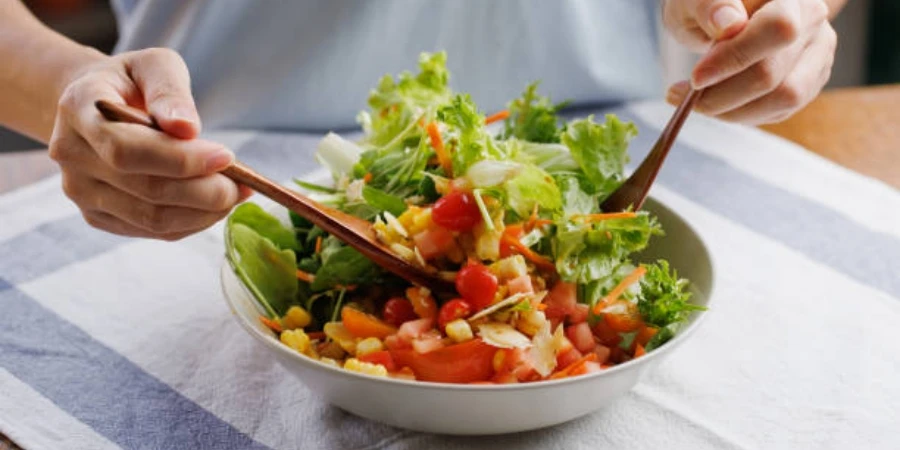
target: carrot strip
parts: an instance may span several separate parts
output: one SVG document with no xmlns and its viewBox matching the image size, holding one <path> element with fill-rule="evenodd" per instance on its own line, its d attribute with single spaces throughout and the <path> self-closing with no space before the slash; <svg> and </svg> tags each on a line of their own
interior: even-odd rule
<svg viewBox="0 0 900 450">
<path fill-rule="evenodd" d="M 443 169 L 447 177 L 452 178 L 452 163 L 449 155 L 444 146 L 441 135 L 436 122 L 430 122 L 426 128 L 426 130 L 429 136 L 432 147 L 434 148 L 440 164 Z"/>
<path fill-rule="evenodd" d="M 369 172 L 365 174 L 363 178 L 364 183 L 368 183 L 367 184 L 371 182 L 373 178 L 373 174 L 370 172 Z"/>
<path fill-rule="evenodd" d="M 259 319 L 262 323 L 276 333 L 280 334 L 283 330 L 281 326 L 277 321 L 264 316 L 260 316 Z"/>
<path fill-rule="evenodd" d="M 646 354 L 646 350 L 645 349 L 641 344 L 637 344 L 635 349 L 634 356 L 636 358 L 642 356 Z"/>
<path fill-rule="evenodd" d="M 583 368 L 586 363 L 590 361 L 597 361 L 597 354 L 593 352 L 590 352 L 563 369 L 551 375 L 549 379 L 554 379 L 563 378 L 577 373 L 579 369 Z"/>
<path fill-rule="evenodd" d="M 539 204 L 535 203 L 531 214 L 528 220 L 524 226 L 524 231 L 529 231 L 533 229 L 537 220 L 538 220 Z"/>
<path fill-rule="evenodd" d="M 542 311 L 546 310 L 547 306 L 547 304 L 543 303 L 539 303 L 536 307 L 537 310 Z"/>
<path fill-rule="evenodd" d="M 318 236 L 316 240 L 315 247 L 315 253 L 318 254 L 321 252 L 322 244 L 323 239 L 322 236 Z"/>
<path fill-rule="evenodd" d="M 572 216 L 573 219 L 582 219 L 588 222 L 596 222 L 605 220 L 616 219 L 624 219 L 633 218 L 637 215 L 633 212 L 618 212 L 616 213 L 602 213 L 598 214 L 576 215 Z"/>
<path fill-rule="evenodd" d="M 296 273 L 298 279 L 311 283 L 315 280 L 315 276 L 312 274 L 303 271 L 298 269 Z"/>
<path fill-rule="evenodd" d="M 532 251 L 530 248 L 514 237 L 506 234 L 501 237 L 501 241 L 507 244 L 514 250 L 539 267 L 545 270 L 555 270 L 555 264 L 548 259 Z"/>
<path fill-rule="evenodd" d="M 616 286 L 600 301 L 594 306 L 593 312 L 596 316 L 602 314 L 604 308 L 610 303 L 618 299 L 630 286 L 639 281 L 646 271 L 645 266 L 637 266 L 630 274 L 623 278 L 621 282 Z"/>
<path fill-rule="evenodd" d="M 489 116 L 485 119 L 485 124 L 490 124 L 499 121 L 504 120 L 509 117 L 510 113 L 508 110 L 502 110 Z"/>
</svg>

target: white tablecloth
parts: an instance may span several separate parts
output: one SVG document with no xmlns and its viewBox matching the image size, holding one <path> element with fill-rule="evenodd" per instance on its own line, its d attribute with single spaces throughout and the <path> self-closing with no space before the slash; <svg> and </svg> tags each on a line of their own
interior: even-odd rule
<svg viewBox="0 0 900 450">
<path fill-rule="evenodd" d="M 247 448 L 433 449 L 470 448 L 652 449 L 899 448 L 900 401 L 900 194 L 891 188 L 837 166 L 784 141 L 758 131 L 694 116 L 689 120 L 652 193 L 679 211 L 699 230 L 711 249 L 717 272 L 717 304 L 697 334 L 611 408 L 555 428 L 516 435 L 476 438 L 433 436 L 398 430 L 352 416 L 323 403 L 278 365 L 233 321 L 219 291 L 218 272 L 223 252 L 221 225 L 177 243 L 119 238 L 89 228 L 60 191 L 58 177 L 0 197 L 0 430 L 27 449 L 180 448 L 242 449 Z M 273 178 L 285 180 L 315 170 L 311 156 L 318 136 L 221 132 L 208 135 L 240 150 L 240 158 Z M 654 102 L 619 108 L 616 112 L 637 122 L 642 134 L 632 146 L 633 158 L 639 162 L 672 110 Z"/>
</svg>

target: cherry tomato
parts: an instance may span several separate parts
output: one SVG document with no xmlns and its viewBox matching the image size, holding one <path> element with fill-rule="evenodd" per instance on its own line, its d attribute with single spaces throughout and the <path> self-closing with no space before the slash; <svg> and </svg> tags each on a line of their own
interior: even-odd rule
<svg viewBox="0 0 900 450">
<path fill-rule="evenodd" d="M 472 308 L 469 303 L 462 299 L 454 299 L 447 302 L 440 308 L 438 316 L 438 323 L 441 330 L 445 328 L 448 323 L 457 319 L 466 318 L 472 314 Z"/>
<path fill-rule="evenodd" d="M 466 342 L 448 346 L 423 354 L 418 353 L 411 349 L 407 350 L 390 350 L 391 354 L 397 367 L 408 367 L 413 370 L 417 379 L 425 381 L 457 383 L 466 383 L 478 381 L 488 381 L 494 374 L 493 359 L 497 349 L 478 338 Z"/>
<path fill-rule="evenodd" d="M 404 322 L 417 319 L 418 315 L 416 314 L 412 304 L 409 300 L 401 297 L 396 297 L 388 300 L 384 305 L 382 315 L 384 321 L 396 327 L 400 327 Z"/>
<path fill-rule="evenodd" d="M 481 221 L 481 215 L 474 197 L 469 193 L 457 191 L 453 191 L 442 197 L 432 206 L 432 220 L 436 224 L 452 231 L 463 232 L 469 231 Z"/>
<path fill-rule="evenodd" d="M 490 272 L 486 266 L 478 263 L 470 263 L 462 268 L 457 274 L 455 282 L 457 290 L 462 297 L 470 303 L 474 311 L 480 310 L 490 305 L 494 300 L 498 287 L 498 280 L 496 276 Z"/>
<path fill-rule="evenodd" d="M 382 364 L 389 372 L 393 372 L 397 370 L 397 368 L 389 351 L 385 350 L 381 350 L 356 357 L 361 361 L 376 364 Z"/>
</svg>

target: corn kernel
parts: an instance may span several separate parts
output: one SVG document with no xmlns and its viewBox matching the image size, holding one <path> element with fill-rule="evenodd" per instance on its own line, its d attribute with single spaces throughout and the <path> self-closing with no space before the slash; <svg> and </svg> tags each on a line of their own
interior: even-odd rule
<svg viewBox="0 0 900 450">
<path fill-rule="evenodd" d="M 411 231 L 409 232 L 414 235 L 426 230 L 432 228 L 432 210 L 429 208 L 420 211 L 413 217 L 411 225 L 407 228 Z"/>
<path fill-rule="evenodd" d="M 338 322 L 330 322 L 325 324 L 323 330 L 327 336 L 339 345 L 342 349 L 351 354 L 355 354 L 356 350 L 356 338 L 346 329 L 342 323 Z"/>
<path fill-rule="evenodd" d="M 341 367 L 341 364 L 337 361 L 336 360 L 331 358 L 324 357 L 319 359 L 319 361 L 327 365 L 339 368 Z"/>
<path fill-rule="evenodd" d="M 384 350 L 384 346 L 381 340 L 375 337 L 370 337 L 362 340 L 356 344 L 356 356 L 363 356 L 363 355 L 379 351 Z"/>
<path fill-rule="evenodd" d="M 527 274 L 527 266 L 524 257 L 520 255 L 514 255 L 500 260 L 490 266 L 492 272 L 502 279 L 513 279 Z"/>
<path fill-rule="evenodd" d="M 381 376 L 386 377 L 388 373 L 387 369 L 382 365 L 369 363 L 361 361 L 355 358 L 348 358 L 344 364 L 344 369 L 355 372 L 376 376 Z"/>
<path fill-rule="evenodd" d="M 309 325 L 311 321 L 311 317 L 307 311 L 303 308 L 295 305 L 290 307 L 282 319 L 282 324 L 285 329 L 295 329 L 304 328 Z"/>
<path fill-rule="evenodd" d="M 297 329 L 299 330 L 286 330 L 281 333 L 280 338 L 281 342 L 300 353 L 305 353 L 309 350 L 310 344 L 310 339 L 303 330 Z"/>
<path fill-rule="evenodd" d="M 445 327 L 445 331 L 448 337 L 449 337 L 454 341 L 458 343 L 464 342 L 473 339 L 474 336 L 471 327 L 467 321 L 463 319 L 457 319 L 448 323 Z"/>
<path fill-rule="evenodd" d="M 506 360 L 506 352 L 502 349 L 497 350 L 494 355 L 492 359 L 492 365 L 495 371 L 496 372 L 500 372 L 503 368 L 505 364 Z"/>
</svg>

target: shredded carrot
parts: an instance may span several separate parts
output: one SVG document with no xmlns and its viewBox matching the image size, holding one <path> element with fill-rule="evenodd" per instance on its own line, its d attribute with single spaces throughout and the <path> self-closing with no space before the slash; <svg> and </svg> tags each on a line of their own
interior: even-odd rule
<svg viewBox="0 0 900 450">
<path fill-rule="evenodd" d="M 318 254 L 321 252 L 322 244 L 323 240 L 322 236 L 318 236 L 315 243 L 315 253 Z"/>
<path fill-rule="evenodd" d="M 336 285 L 335 288 L 338 289 L 343 289 L 348 291 L 352 291 L 356 290 L 358 286 L 354 284 L 355 285 L 346 285 L 348 286 L 340 285 Z"/>
<path fill-rule="evenodd" d="M 587 362 L 597 360 L 597 354 L 593 352 L 590 352 L 563 369 L 551 375 L 549 379 L 556 379 L 565 377 L 575 375 L 584 367 Z"/>
<path fill-rule="evenodd" d="M 531 230 L 534 228 L 535 224 L 538 219 L 539 205 L 535 203 L 531 214 L 528 221 L 524 224 L 524 229 L 526 232 Z"/>
<path fill-rule="evenodd" d="M 316 331 L 318 332 L 308 332 L 306 333 L 308 337 L 312 340 L 320 340 L 325 338 L 326 337 L 325 333 L 321 331 Z"/>
<path fill-rule="evenodd" d="M 646 350 L 645 349 L 641 344 L 637 344 L 635 349 L 634 356 L 636 358 L 642 356 L 646 354 Z"/>
<path fill-rule="evenodd" d="M 588 222 L 596 222 L 605 220 L 616 219 L 622 219 L 633 218 L 637 215 L 633 212 L 618 212 L 616 213 L 603 213 L 597 214 L 577 215 L 571 216 L 575 219 L 582 219 Z"/>
<path fill-rule="evenodd" d="M 298 279 L 311 283 L 315 280 L 315 276 L 312 274 L 303 271 L 298 269 L 296 273 Z"/>
<path fill-rule="evenodd" d="M 502 242 L 508 245 L 517 252 L 540 268 L 547 270 L 555 270 L 555 264 L 550 260 L 536 253 L 518 239 L 508 234 L 504 234 L 501 238 Z"/>
<path fill-rule="evenodd" d="M 276 333 L 281 333 L 283 330 L 279 322 L 264 316 L 260 316 L 259 319 L 262 323 Z"/>
<path fill-rule="evenodd" d="M 596 316 L 602 314 L 603 310 L 606 306 L 619 298 L 630 286 L 639 281 L 646 271 L 645 266 L 637 266 L 630 274 L 623 278 L 621 282 L 616 286 L 600 301 L 594 306 L 593 312 Z"/>
<path fill-rule="evenodd" d="M 504 120 L 509 117 L 510 113 L 508 110 L 502 110 L 489 116 L 485 119 L 485 124 L 490 124 L 499 121 Z"/>
<path fill-rule="evenodd" d="M 537 310 L 542 311 L 546 310 L 547 306 L 547 304 L 543 303 L 539 303 L 536 307 Z"/>
<path fill-rule="evenodd" d="M 373 176 L 371 172 L 369 172 L 365 174 L 363 178 L 364 183 L 368 183 L 367 184 L 371 182 L 373 178 Z"/>
<path fill-rule="evenodd" d="M 449 153 L 446 150 L 443 143 L 441 135 L 436 122 L 430 122 L 426 128 L 428 134 L 433 148 L 434 148 L 440 164 L 443 169 L 447 177 L 452 178 L 452 164 Z"/>
</svg>

